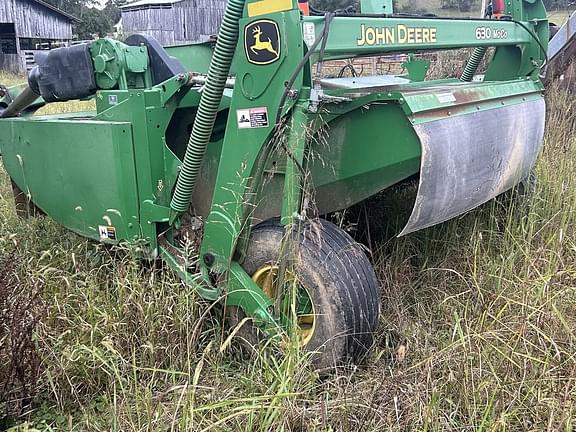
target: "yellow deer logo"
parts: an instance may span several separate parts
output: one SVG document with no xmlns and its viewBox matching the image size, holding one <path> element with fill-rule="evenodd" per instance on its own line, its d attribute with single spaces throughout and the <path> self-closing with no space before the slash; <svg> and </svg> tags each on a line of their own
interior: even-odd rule
<svg viewBox="0 0 576 432">
<path fill-rule="evenodd" d="M 250 50 L 256 55 L 258 55 L 259 51 L 267 51 L 275 56 L 279 56 L 278 52 L 274 49 L 272 41 L 269 37 L 267 41 L 262 41 L 262 31 L 260 26 L 256 26 L 253 30 L 253 35 L 255 43 L 250 46 Z"/>
<path fill-rule="evenodd" d="M 258 65 L 268 65 L 273 63 L 280 59 L 281 45 L 281 36 L 278 25 L 274 20 L 263 19 L 254 21 L 246 26 L 244 32 L 244 46 L 247 59 L 250 63 Z"/>
</svg>

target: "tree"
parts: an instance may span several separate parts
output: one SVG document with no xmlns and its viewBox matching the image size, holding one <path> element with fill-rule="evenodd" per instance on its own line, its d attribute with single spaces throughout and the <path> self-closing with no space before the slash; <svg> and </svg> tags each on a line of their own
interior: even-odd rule
<svg viewBox="0 0 576 432">
<path fill-rule="evenodd" d="M 70 14 L 77 16 L 81 15 L 82 9 L 90 7 L 95 5 L 95 0 L 44 0 L 53 6 Z"/>
<path fill-rule="evenodd" d="M 101 37 L 105 36 L 113 30 L 113 24 L 103 11 L 93 8 L 87 8 L 82 11 L 81 20 L 75 27 L 75 31 L 79 39 L 92 39 L 95 34 Z"/>
<path fill-rule="evenodd" d="M 105 5 L 104 9 L 102 11 L 113 25 L 117 23 L 121 17 L 121 12 L 119 8 L 127 3 L 126 0 L 108 0 Z"/>
<path fill-rule="evenodd" d="M 80 22 L 74 24 L 74 33 L 81 39 L 92 39 L 93 35 L 97 35 L 103 37 L 112 32 L 114 24 L 118 22 L 121 16 L 119 6 L 125 4 L 127 0 L 107 0 L 105 7 L 101 10 L 95 7 L 93 7 L 100 3 L 96 0 L 45 0 L 47 3 L 79 18 Z"/>
</svg>

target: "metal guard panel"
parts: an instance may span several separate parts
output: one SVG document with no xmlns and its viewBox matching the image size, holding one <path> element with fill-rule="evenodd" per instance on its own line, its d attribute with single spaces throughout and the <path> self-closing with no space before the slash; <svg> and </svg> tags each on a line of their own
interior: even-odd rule
<svg viewBox="0 0 576 432">
<path fill-rule="evenodd" d="M 421 141 L 422 153 L 419 189 L 411 216 L 400 236 L 444 222 L 469 211 L 510 189 L 527 177 L 535 164 L 543 141 L 545 122 L 545 102 L 544 98 L 514 105 L 442 119 L 414 126 Z"/>
<path fill-rule="evenodd" d="M 565 50 L 573 40 L 576 41 L 576 11 L 570 17 L 567 22 L 562 25 L 562 26 L 554 36 L 549 42 L 548 51 L 549 63 L 551 63 L 555 58 L 558 55 L 565 51 Z"/>
</svg>

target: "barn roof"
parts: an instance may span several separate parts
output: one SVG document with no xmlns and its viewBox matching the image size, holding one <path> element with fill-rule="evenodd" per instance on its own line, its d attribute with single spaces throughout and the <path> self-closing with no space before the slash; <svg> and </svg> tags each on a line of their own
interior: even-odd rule
<svg viewBox="0 0 576 432">
<path fill-rule="evenodd" d="M 128 9 L 146 6 L 163 5 L 169 5 L 173 4 L 178 3 L 185 0 L 137 0 L 137 1 L 126 4 L 127 5 L 120 6 L 120 9 Z"/>
<path fill-rule="evenodd" d="M 68 18 L 73 21 L 80 22 L 80 19 L 54 6 L 42 0 L 31 0 L 34 2 L 52 10 L 59 14 L 64 16 Z"/>
</svg>

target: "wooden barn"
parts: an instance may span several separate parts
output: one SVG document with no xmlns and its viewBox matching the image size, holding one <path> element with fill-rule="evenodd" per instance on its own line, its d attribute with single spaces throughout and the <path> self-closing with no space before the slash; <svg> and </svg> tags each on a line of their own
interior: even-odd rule
<svg viewBox="0 0 576 432">
<path fill-rule="evenodd" d="M 183 44 L 191 42 L 200 42 L 208 40 L 210 36 L 217 33 L 226 8 L 226 0 L 139 0 L 121 7 L 123 29 L 125 36 L 135 33 L 143 34 L 155 37 L 164 46 Z"/>
<path fill-rule="evenodd" d="M 72 39 L 72 25 L 76 18 L 40 0 L 0 0 L 0 70 L 6 70 L 16 72 L 25 72 L 27 60 L 29 64 L 33 63 L 33 56 L 36 51 L 53 48 Z"/>
</svg>

